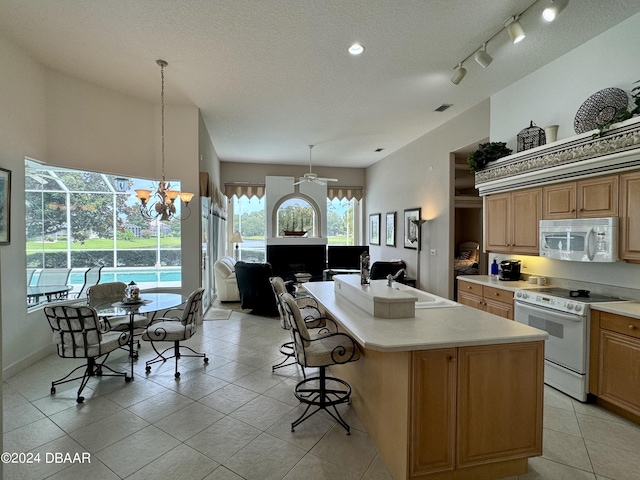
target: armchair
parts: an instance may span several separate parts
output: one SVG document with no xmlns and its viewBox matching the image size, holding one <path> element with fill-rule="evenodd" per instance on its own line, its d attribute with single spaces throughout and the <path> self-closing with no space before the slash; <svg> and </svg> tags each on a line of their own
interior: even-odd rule
<svg viewBox="0 0 640 480">
<path fill-rule="evenodd" d="M 216 289 L 217 299 L 222 302 L 236 302 L 240 300 L 235 270 L 236 261 L 231 256 L 223 256 L 214 263 L 214 274 Z"/>
</svg>

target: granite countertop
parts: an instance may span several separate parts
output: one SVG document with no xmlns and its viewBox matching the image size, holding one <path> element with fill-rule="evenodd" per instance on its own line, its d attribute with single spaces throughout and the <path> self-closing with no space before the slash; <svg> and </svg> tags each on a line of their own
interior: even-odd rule
<svg viewBox="0 0 640 480">
<path fill-rule="evenodd" d="M 440 308 L 416 309 L 415 317 L 390 319 L 373 317 L 347 300 L 336 297 L 333 282 L 313 282 L 305 284 L 305 288 L 321 304 L 362 347 L 383 352 L 420 350 L 462 346 L 513 343 L 544 340 L 549 337 L 546 332 L 459 304 Z"/>
<path fill-rule="evenodd" d="M 609 302 L 597 303 L 591 304 L 591 309 L 630 317 L 640 319 L 640 303 L 636 302 L 628 301 L 630 302 Z"/>
</svg>

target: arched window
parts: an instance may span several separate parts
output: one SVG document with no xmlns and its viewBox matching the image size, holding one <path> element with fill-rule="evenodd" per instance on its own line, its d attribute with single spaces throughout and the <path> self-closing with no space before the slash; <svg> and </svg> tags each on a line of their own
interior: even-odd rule
<svg viewBox="0 0 640 480">
<path fill-rule="evenodd" d="M 275 235 L 279 237 L 301 236 L 312 237 L 317 237 L 319 229 L 319 211 L 317 205 L 310 199 L 300 194 L 295 194 L 289 196 L 283 197 L 275 209 Z"/>
</svg>

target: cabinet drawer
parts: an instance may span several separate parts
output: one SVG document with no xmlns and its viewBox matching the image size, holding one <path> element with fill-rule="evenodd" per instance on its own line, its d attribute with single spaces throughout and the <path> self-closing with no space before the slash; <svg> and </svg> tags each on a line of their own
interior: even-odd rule
<svg viewBox="0 0 640 480">
<path fill-rule="evenodd" d="M 483 286 L 481 285 L 465 281 L 459 281 L 459 291 L 473 294 L 482 297 L 483 293 Z"/>
<path fill-rule="evenodd" d="M 493 287 L 483 286 L 483 295 L 486 301 L 490 299 L 496 301 L 508 303 L 513 303 L 513 292 L 511 291 Z"/>
<path fill-rule="evenodd" d="M 613 314 L 606 312 L 600 312 L 600 328 L 620 333 L 621 334 L 631 336 L 636 338 L 640 338 L 640 320 L 634 318 Z"/>
</svg>

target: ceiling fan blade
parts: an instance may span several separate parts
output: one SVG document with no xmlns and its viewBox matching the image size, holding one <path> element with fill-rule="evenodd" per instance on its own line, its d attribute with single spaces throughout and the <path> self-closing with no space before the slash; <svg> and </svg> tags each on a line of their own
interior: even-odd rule
<svg viewBox="0 0 640 480">
<path fill-rule="evenodd" d="M 298 182 L 293 183 L 294 186 L 304 183 L 306 180 L 305 178 L 301 178 Z"/>
<path fill-rule="evenodd" d="M 319 180 L 326 182 L 337 182 L 338 180 L 339 179 L 331 178 L 320 177 Z"/>
<path fill-rule="evenodd" d="M 325 179 L 317 178 L 313 180 L 311 180 L 315 183 L 323 186 L 327 184 L 323 181 Z"/>
</svg>

